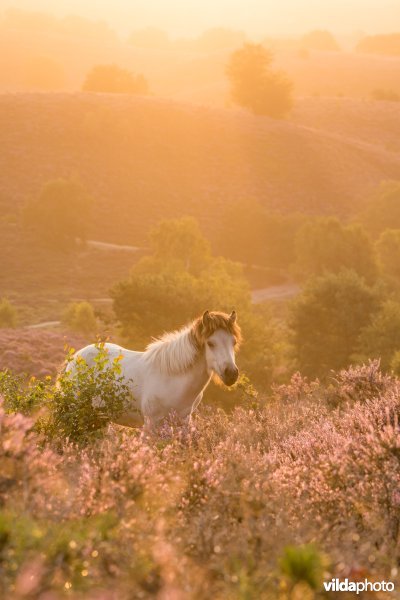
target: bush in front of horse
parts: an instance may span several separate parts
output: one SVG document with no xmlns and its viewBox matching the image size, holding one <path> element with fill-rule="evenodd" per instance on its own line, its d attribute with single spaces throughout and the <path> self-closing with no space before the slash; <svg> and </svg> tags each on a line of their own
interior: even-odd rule
<svg viewBox="0 0 400 600">
<path fill-rule="evenodd" d="M 125 404 L 130 399 L 130 393 L 121 375 L 118 357 L 110 362 L 103 344 L 97 344 L 98 353 L 94 360 L 93 366 L 89 366 L 83 359 L 76 359 L 73 375 L 63 370 L 55 383 L 50 376 L 43 380 L 38 380 L 34 377 L 27 381 L 21 376 L 16 376 L 7 371 L 0 373 L 0 393 L 4 398 L 5 409 L 11 412 L 19 412 L 27 416 L 35 416 L 35 430 L 43 434 L 46 440 L 59 442 L 65 440 L 75 443 L 85 444 L 100 434 L 108 424 L 122 412 Z M 68 353 L 67 362 L 72 361 L 73 349 Z"/>
</svg>

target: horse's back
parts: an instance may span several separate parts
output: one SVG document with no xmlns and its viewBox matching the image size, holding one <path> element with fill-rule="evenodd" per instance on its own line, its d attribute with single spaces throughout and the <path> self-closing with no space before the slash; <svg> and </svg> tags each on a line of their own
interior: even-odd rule
<svg viewBox="0 0 400 600">
<path fill-rule="evenodd" d="M 96 356 L 104 349 L 107 355 L 108 362 L 111 362 L 115 359 L 121 356 L 123 359 L 136 353 L 113 343 L 105 343 L 100 347 L 95 344 L 91 344 L 79 350 L 73 355 L 72 359 L 68 364 L 65 371 L 69 372 L 74 370 L 74 363 L 79 359 L 83 359 L 88 366 L 93 366 Z"/>
</svg>

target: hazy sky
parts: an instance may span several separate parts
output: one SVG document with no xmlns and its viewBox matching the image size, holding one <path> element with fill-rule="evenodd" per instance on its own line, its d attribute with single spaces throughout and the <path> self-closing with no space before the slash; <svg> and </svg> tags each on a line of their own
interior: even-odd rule
<svg viewBox="0 0 400 600">
<path fill-rule="evenodd" d="M 115 28 L 122 32 L 128 32 L 136 28 L 150 25 L 160 27 L 174 34 L 182 35 L 196 33 L 208 27 L 220 25 L 243 29 L 250 33 L 266 35 L 271 34 L 287 34 L 296 33 L 315 28 L 328 28 L 338 33 L 346 33 L 362 30 L 369 32 L 384 32 L 400 30 L 400 0 L 9 0 L 0 0 L 0 6 L 45 11 L 58 15 L 74 13 L 96 19 L 106 20 Z"/>
</svg>

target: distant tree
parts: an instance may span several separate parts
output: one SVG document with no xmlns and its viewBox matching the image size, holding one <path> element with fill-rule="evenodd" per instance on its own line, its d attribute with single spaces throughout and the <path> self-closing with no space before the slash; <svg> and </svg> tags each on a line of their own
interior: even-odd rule
<svg viewBox="0 0 400 600">
<path fill-rule="evenodd" d="M 383 232 L 377 242 L 376 245 L 377 252 L 380 265 L 384 273 L 400 282 L 400 229 L 394 230 L 390 229 Z"/>
<path fill-rule="evenodd" d="M 296 238 L 296 253 L 297 259 L 295 267 L 297 273 L 304 277 L 316 275 L 321 275 L 326 272 L 336 273 L 344 269 L 351 269 L 360 275 L 370 280 L 376 275 L 376 265 L 373 245 L 365 231 L 360 225 L 343 226 L 337 218 L 330 217 L 307 222 L 299 231 Z"/>
<path fill-rule="evenodd" d="M 400 229 L 400 182 L 396 181 L 383 182 L 376 193 L 369 202 L 365 209 L 358 217 L 365 227 L 373 236 L 378 237 L 385 229 Z"/>
<path fill-rule="evenodd" d="M 0 301 L 0 328 L 12 328 L 16 327 L 18 319 L 17 313 L 16 309 L 7 298 L 2 298 Z"/>
<path fill-rule="evenodd" d="M 377 88 L 372 91 L 371 95 L 374 100 L 390 102 L 400 102 L 400 94 L 391 89 L 389 89 Z"/>
<path fill-rule="evenodd" d="M 391 56 L 400 56 L 400 33 L 394 33 L 392 34 L 381 34 L 363 37 L 358 43 L 355 49 L 359 52 L 375 54 L 381 54 Z"/>
<path fill-rule="evenodd" d="M 260 44 L 252 44 L 248 43 L 231 55 L 227 68 L 227 75 L 231 85 L 231 94 L 234 102 L 258 115 L 267 115 L 274 118 L 283 118 L 292 107 L 292 84 L 284 74 L 271 68 L 272 54 Z"/>
<path fill-rule="evenodd" d="M 180 219 L 174 219 L 162 221 L 159 225 L 152 230 L 149 235 L 154 259 L 164 263 L 173 261 L 181 263 L 187 272 L 197 273 L 207 265 L 211 257 L 211 251 L 209 242 L 202 234 L 197 221 L 190 217 L 184 217 Z"/>
<path fill-rule="evenodd" d="M 343 271 L 336 274 L 332 273 L 309 280 L 304 290 L 298 298 L 294 300 L 290 308 L 290 323 L 293 334 L 294 349 L 299 369 L 305 374 L 311 376 L 322 376 L 326 374 L 332 369 L 341 369 L 349 364 L 353 355 L 357 350 L 358 338 L 362 329 L 368 325 L 379 307 L 379 298 L 377 292 L 366 284 L 362 278 L 353 271 Z"/>
<path fill-rule="evenodd" d="M 83 91 L 95 92 L 112 93 L 143 94 L 148 94 L 148 83 L 142 74 L 136 75 L 129 71 L 112 64 L 107 65 L 98 65 L 93 67 L 87 75 L 82 87 Z"/>
<path fill-rule="evenodd" d="M 340 48 L 334 36 L 329 31 L 323 30 L 316 30 L 308 33 L 302 37 L 301 42 L 301 47 L 307 50 L 328 51 L 339 51 Z"/>
<path fill-rule="evenodd" d="M 63 323 L 72 330 L 87 335 L 96 333 L 98 328 L 97 322 L 93 307 L 89 302 L 83 302 L 73 303 L 68 306 L 63 316 Z"/>
<path fill-rule="evenodd" d="M 294 241 L 296 233 L 303 222 L 304 218 L 298 215 L 282 215 L 266 211 L 264 207 L 255 200 L 243 200 L 228 207 L 224 215 L 221 226 L 221 231 L 218 248 L 228 258 L 239 261 L 248 265 L 258 265 L 274 269 L 288 269 L 295 258 L 295 252 Z"/>
<path fill-rule="evenodd" d="M 400 303 L 392 300 L 387 300 L 383 305 L 379 311 L 372 319 L 371 323 L 362 330 L 358 342 L 358 349 L 359 359 L 364 361 L 368 358 L 379 358 L 381 361 L 381 367 L 385 370 L 390 370 L 395 354 L 400 351 Z"/>
<path fill-rule="evenodd" d="M 59 179 L 50 181 L 44 185 L 37 198 L 29 202 L 24 210 L 24 225 L 27 231 L 31 231 L 38 239 L 55 248 L 65 249 L 74 245 L 77 239 L 85 240 L 92 202 L 86 191 L 78 181 Z"/>
</svg>

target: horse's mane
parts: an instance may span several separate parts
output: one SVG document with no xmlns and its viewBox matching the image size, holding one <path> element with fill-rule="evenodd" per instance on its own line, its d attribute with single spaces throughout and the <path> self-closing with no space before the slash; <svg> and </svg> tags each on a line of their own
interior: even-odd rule
<svg viewBox="0 0 400 600">
<path fill-rule="evenodd" d="M 167 333 L 156 339 L 148 345 L 144 354 L 146 361 L 157 364 L 157 362 L 162 373 L 173 374 L 186 372 L 194 363 L 207 338 L 211 336 L 217 329 L 223 329 L 230 332 L 236 339 L 236 347 L 238 347 L 241 341 L 241 332 L 239 326 L 229 318 L 229 315 L 221 312 L 209 312 L 205 324 L 202 317 L 198 318 L 191 323 L 178 330 Z"/>
<path fill-rule="evenodd" d="M 171 332 L 165 334 L 148 345 L 144 354 L 146 361 L 157 364 L 163 373 L 171 374 L 182 373 L 186 371 L 194 364 L 200 348 L 193 334 L 193 329 L 192 325 L 187 325 L 181 329 Z"/>
</svg>

